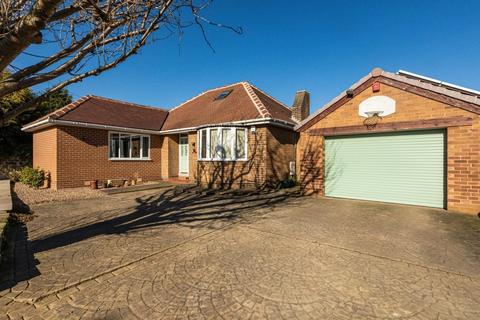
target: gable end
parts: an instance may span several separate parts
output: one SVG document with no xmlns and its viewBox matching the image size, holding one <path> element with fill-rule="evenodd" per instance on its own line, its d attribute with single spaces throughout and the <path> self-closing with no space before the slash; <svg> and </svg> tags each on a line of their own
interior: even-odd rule
<svg viewBox="0 0 480 320">
<path fill-rule="evenodd" d="M 316 123 L 324 118 L 339 108 L 369 87 L 375 82 L 379 82 L 386 85 L 414 94 L 433 100 L 455 107 L 480 115 L 480 105 L 472 103 L 430 90 L 408 83 L 395 79 L 397 75 L 388 76 L 374 70 L 373 72 L 366 77 L 362 78 L 359 82 L 353 85 L 350 90 L 347 90 L 337 97 L 332 102 L 319 112 L 298 125 L 296 128 L 297 131 L 302 132 L 308 129 Z M 350 91 L 350 95 L 346 95 L 346 91 Z"/>
</svg>

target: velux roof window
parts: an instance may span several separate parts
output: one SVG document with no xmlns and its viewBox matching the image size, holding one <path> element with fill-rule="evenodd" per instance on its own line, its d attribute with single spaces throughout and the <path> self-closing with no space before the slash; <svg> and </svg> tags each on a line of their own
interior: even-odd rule
<svg viewBox="0 0 480 320">
<path fill-rule="evenodd" d="M 233 90 L 234 89 L 228 89 L 230 90 L 225 90 L 219 93 L 215 99 L 216 100 L 221 100 L 226 98 Z"/>
</svg>

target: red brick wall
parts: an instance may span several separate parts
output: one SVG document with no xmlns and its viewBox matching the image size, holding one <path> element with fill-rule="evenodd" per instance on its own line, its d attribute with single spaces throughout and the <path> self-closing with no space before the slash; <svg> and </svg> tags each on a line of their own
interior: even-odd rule
<svg viewBox="0 0 480 320">
<path fill-rule="evenodd" d="M 467 127 L 449 127 L 447 133 L 447 157 L 448 205 L 449 209 L 475 214 L 480 212 L 480 117 L 476 116 L 473 126 Z"/>
<path fill-rule="evenodd" d="M 169 135 L 168 137 L 169 141 L 168 148 L 168 155 L 169 159 L 168 166 L 169 177 L 178 177 L 179 173 L 179 136 L 180 135 L 177 134 L 173 135 Z"/>
<path fill-rule="evenodd" d="M 162 179 L 168 179 L 169 177 L 169 161 L 170 163 L 169 156 L 169 146 L 171 138 L 171 136 L 161 136 L 161 143 L 160 152 L 161 156 L 160 157 L 162 161 L 161 162 L 161 175 Z"/>
<path fill-rule="evenodd" d="M 274 185 L 280 181 L 287 179 L 290 173 L 289 166 L 289 161 L 295 161 L 295 146 L 298 134 L 292 130 L 271 126 L 269 126 L 267 132 L 267 176 L 271 185 Z"/>
<path fill-rule="evenodd" d="M 48 129 L 49 135 L 39 132 L 34 134 L 34 145 L 36 164 L 52 173 L 52 187 L 57 188 L 62 188 L 83 186 L 90 180 L 125 179 L 137 177 L 147 180 L 165 179 L 178 177 L 178 134 L 163 136 L 157 136 L 151 135 L 151 161 L 135 160 L 118 161 L 108 159 L 108 130 L 70 127 L 64 127 Z M 217 186 L 223 183 L 226 187 L 262 187 L 266 185 L 274 185 L 288 176 L 288 162 L 295 160 L 294 152 L 296 133 L 290 130 L 273 127 L 261 126 L 256 128 L 256 133 L 248 131 L 248 151 L 249 161 L 225 162 L 198 161 L 196 132 L 189 133 L 189 151 L 190 179 L 195 182 L 198 176 L 205 186 Z"/>
<path fill-rule="evenodd" d="M 301 133 L 297 144 L 296 155 L 297 179 L 301 187 L 308 195 L 313 193 L 323 195 L 324 193 L 324 137 L 320 136 L 308 136 L 307 134 Z"/>
<path fill-rule="evenodd" d="M 480 203 L 479 199 L 480 185 L 480 116 L 476 114 L 421 96 L 386 85 L 382 83 L 380 92 L 373 94 L 370 86 L 323 119 L 317 122 L 301 134 L 297 147 L 297 158 L 299 173 L 299 179 L 307 192 L 324 193 L 323 184 L 324 167 L 323 152 L 323 136 L 308 136 L 309 130 L 320 128 L 328 128 L 359 125 L 363 125 L 363 119 L 358 114 L 358 104 L 367 98 L 376 95 L 386 95 L 396 100 L 396 113 L 382 119 L 382 123 L 446 118 L 457 116 L 472 117 L 473 121 L 473 126 L 449 127 L 447 131 L 447 169 L 448 173 L 447 180 L 447 209 L 474 214 L 480 212 Z"/>
<path fill-rule="evenodd" d="M 155 135 L 150 135 L 151 143 L 150 156 L 151 160 L 127 160 L 125 161 L 108 159 L 108 131 L 96 129 L 71 127 L 58 127 L 57 132 L 58 150 L 57 174 L 55 179 L 52 178 L 58 188 L 74 187 L 83 186 L 87 180 L 125 179 L 139 177 L 145 180 L 156 180 L 161 178 L 161 149 L 162 137 Z"/>
<path fill-rule="evenodd" d="M 192 181 L 196 181 L 197 175 L 198 147 L 197 136 L 196 132 L 190 132 L 189 134 L 188 132 L 189 152 L 189 179 Z"/>
<path fill-rule="evenodd" d="M 298 134 L 291 130 L 270 126 L 261 126 L 256 128 L 256 132 L 252 132 L 248 127 L 248 161 L 227 162 L 213 161 L 198 161 L 198 166 L 197 170 L 202 184 L 208 187 L 217 187 L 222 185 L 227 188 L 231 187 L 235 188 L 240 187 L 254 187 L 275 186 L 278 182 L 287 178 L 289 173 L 289 162 L 295 160 L 295 145 Z M 195 160 L 199 156 L 195 154 Z"/>
<path fill-rule="evenodd" d="M 46 172 L 50 173 L 51 179 L 51 187 L 56 189 L 57 175 L 57 128 L 53 127 L 35 132 L 33 135 L 33 167 L 39 167 Z"/>
</svg>

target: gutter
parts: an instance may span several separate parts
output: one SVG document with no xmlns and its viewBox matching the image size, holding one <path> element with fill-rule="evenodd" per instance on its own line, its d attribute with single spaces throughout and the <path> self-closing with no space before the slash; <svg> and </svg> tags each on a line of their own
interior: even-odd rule
<svg viewBox="0 0 480 320">
<path fill-rule="evenodd" d="M 20 130 L 27 132 L 32 132 L 36 130 L 48 127 L 55 125 L 69 126 L 74 127 L 83 127 L 88 128 L 108 130 L 129 132 L 136 133 L 155 134 L 159 134 L 159 131 L 153 130 L 149 130 L 134 128 L 122 127 L 106 125 L 94 124 L 81 122 L 60 120 L 48 118 L 41 121 L 24 127 Z"/>
<path fill-rule="evenodd" d="M 285 121 L 277 119 L 269 118 L 259 118 L 261 119 L 256 119 L 237 121 L 228 122 L 211 124 L 207 124 L 196 127 L 196 129 L 207 128 L 205 127 L 224 126 L 232 126 L 239 125 L 237 126 L 246 125 L 259 125 L 268 124 L 281 127 L 288 128 L 293 130 L 295 124 Z"/>
<path fill-rule="evenodd" d="M 21 130 L 25 132 L 30 132 L 56 125 L 76 127 L 80 127 L 127 132 L 151 134 L 156 135 L 163 135 L 195 131 L 201 128 L 217 126 L 251 125 L 259 125 L 268 124 L 293 130 L 295 124 L 282 120 L 270 118 L 266 118 L 246 120 L 211 124 L 207 124 L 195 127 L 190 127 L 167 130 L 149 130 L 134 128 L 113 126 L 109 125 L 94 124 L 90 123 L 73 121 L 59 120 L 53 119 L 49 117 L 49 118 L 43 120 L 29 125 L 24 126 Z"/>
<path fill-rule="evenodd" d="M 27 132 L 31 132 L 34 130 L 29 130 L 33 128 L 40 129 L 49 126 L 50 121 L 51 123 L 51 118 L 49 117 L 45 119 L 38 122 L 36 122 L 32 124 L 26 125 L 21 128 L 22 131 Z"/>
</svg>

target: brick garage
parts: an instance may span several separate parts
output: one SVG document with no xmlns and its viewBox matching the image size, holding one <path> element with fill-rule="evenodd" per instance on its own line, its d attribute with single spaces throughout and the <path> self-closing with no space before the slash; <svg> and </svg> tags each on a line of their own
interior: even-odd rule
<svg viewBox="0 0 480 320">
<path fill-rule="evenodd" d="M 297 162 L 300 182 L 307 192 L 325 195 L 325 142 L 328 137 L 347 135 L 351 136 L 384 132 L 406 132 L 417 130 L 442 129 L 445 133 L 445 167 L 445 208 L 456 211 L 472 214 L 480 213 L 480 109 L 477 96 L 456 87 L 441 87 L 420 78 L 388 73 L 376 68 L 372 73 L 362 79 L 318 112 L 303 121 L 297 128 L 300 134 L 297 150 Z M 396 112 L 383 118 L 375 127 L 369 129 L 363 124 L 364 118 L 359 116 L 359 105 L 368 98 L 381 95 L 389 97 L 396 101 Z M 372 87 L 373 83 L 380 84 L 380 90 L 375 93 Z"/>
</svg>

